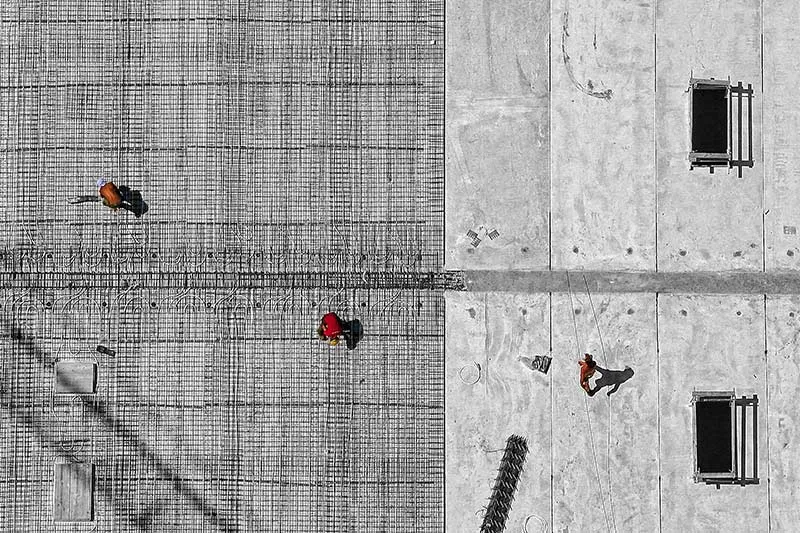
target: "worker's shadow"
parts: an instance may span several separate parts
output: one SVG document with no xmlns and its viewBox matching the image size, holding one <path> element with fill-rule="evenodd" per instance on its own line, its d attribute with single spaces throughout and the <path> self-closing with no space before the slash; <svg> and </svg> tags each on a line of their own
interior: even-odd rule
<svg viewBox="0 0 800 533">
<path fill-rule="evenodd" d="M 124 185 L 118 187 L 124 202 L 129 205 L 123 207 L 133 213 L 138 219 L 150 209 L 147 204 L 143 199 L 141 192 L 138 190 L 133 190 Z"/>
<path fill-rule="evenodd" d="M 363 337 L 363 328 L 359 319 L 355 319 L 346 323 L 345 326 L 343 335 L 346 341 L 347 348 L 352 351 Z"/>
<path fill-rule="evenodd" d="M 621 384 L 627 381 L 634 375 L 634 370 L 627 366 L 622 370 L 610 370 L 602 368 L 598 365 L 595 370 L 603 375 L 595 381 L 595 388 L 589 391 L 589 395 L 592 396 L 598 392 L 602 388 L 608 386 L 614 386 L 611 390 L 607 392 L 608 397 L 615 392 L 616 392 Z"/>
</svg>

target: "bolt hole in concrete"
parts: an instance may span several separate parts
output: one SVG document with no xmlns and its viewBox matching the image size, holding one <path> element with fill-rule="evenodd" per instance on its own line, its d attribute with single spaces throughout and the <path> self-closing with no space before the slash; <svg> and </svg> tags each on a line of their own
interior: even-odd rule
<svg viewBox="0 0 800 533">
<path fill-rule="evenodd" d="M 687 316 L 687 314 L 688 314 L 686 310 L 682 309 L 680 312 L 681 315 L 683 316 Z"/>
<path fill-rule="evenodd" d="M 633 249 L 632 247 L 628 247 L 626 250 L 627 255 L 632 255 L 633 251 Z"/>
<path fill-rule="evenodd" d="M 575 310 L 574 308 L 574 314 L 577 315 L 581 314 L 581 310 L 580 308 L 576 308 Z"/>
<path fill-rule="evenodd" d="M 740 311 L 738 311 L 736 312 L 737 316 L 741 316 L 742 314 L 742 312 Z"/>
<path fill-rule="evenodd" d="M 459 371 L 459 377 L 464 384 L 471 385 L 477 384 L 480 379 L 481 375 L 481 367 L 478 363 L 474 362 L 467 365 L 463 365 Z"/>
<path fill-rule="evenodd" d="M 574 246 L 572 250 L 573 253 L 577 254 L 579 252 L 579 248 L 576 246 Z"/>
<path fill-rule="evenodd" d="M 156 302 L 151 302 L 150 305 L 151 308 L 156 308 L 157 306 Z"/>
<path fill-rule="evenodd" d="M 790 312 L 789 314 L 790 315 L 788 316 L 793 318 L 795 315 L 795 313 L 794 312 Z"/>
<path fill-rule="evenodd" d="M 787 256 L 791 257 L 794 256 L 794 252 L 791 250 L 787 250 Z"/>
<path fill-rule="evenodd" d="M 635 313 L 634 309 L 630 308 L 627 310 L 627 314 L 630 315 L 634 314 Z"/>
<path fill-rule="evenodd" d="M 158 254 L 154 252 L 150 254 L 152 259 L 157 259 L 158 255 Z"/>
<path fill-rule="evenodd" d="M 527 247 L 522 247 L 521 250 L 522 253 L 527 253 L 529 252 L 529 248 Z"/>
<path fill-rule="evenodd" d="M 680 250 L 678 255 L 685 256 L 687 255 L 687 251 L 685 250 Z"/>
</svg>

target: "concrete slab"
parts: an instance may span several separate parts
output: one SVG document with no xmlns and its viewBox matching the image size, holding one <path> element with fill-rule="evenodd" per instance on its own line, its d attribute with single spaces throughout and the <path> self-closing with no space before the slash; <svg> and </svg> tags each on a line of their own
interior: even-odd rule
<svg viewBox="0 0 800 533">
<path fill-rule="evenodd" d="M 551 449 L 550 444 L 550 376 L 526 368 L 517 358 L 522 355 L 546 354 L 549 350 L 549 297 L 545 295 L 503 295 L 495 293 L 451 293 L 446 294 L 446 361 L 445 368 L 446 390 L 446 455 L 445 494 L 446 530 L 454 532 L 479 531 L 482 520 L 482 510 L 488 503 L 507 438 L 513 433 L 527 438 L 529 450 L 507 525 L 507 531 L 520 531 L 530 516 L 530 528 L 540 519 L 549 524 L 551 515 L 550 474 Z"/>
<path fill-rule="evenodd" d="M 796 23 L 800 18 L 800 4 L 791 0 L 780 0 L 765 3 L 763 13 L 763 67 L 764 71 L 763 122 L 765 181 L 764 217 L 766 250 L 766 270 L 800 269 L 800 210 L 796 201 L 800 193 L 800 165 L 796 155 L 800 150 L 800 115 L 796 110 L 796 98 L 797 88 L 800 84 L 800 74 L 796 67 L 797 58 L 800 53 L 800 39 L 796 31 Z"/>
<path fill-rule="evenodd" d="M 83 521 L 92 521 L 93 515 L 94 465 L 89 463 L 60 463 L 54 465 L 54 483 L 53 520 L 57 522 L 66 521 L 70 522 Z"/>
<path fill-rule="evenodd" d="M 571 531 L 657 531 L 659 526 L 656 335 L 654 318 L 655 297 L 647 294 L 592 294 L 591 303 L 586 293 L 575 286 L 571 302 L 569 293 L 553 295 L 553 419 L 553 482 L 554 532 L 565 528 Z M 600 367 L 617 370 L 629 365 L 636 373 L 611 396 L 604 394 L 611 389 L 604 389 L 592 398 L 580 388 L 578 358 L 584 352 L 593 353 Z M 600 334 L 592 312 L 592 304 L 595 308 Z"/>
<path fill-rule="evenodd" d="M 693 389 L 708 391 L 735 389 L 737 396 L 756 393 L 760 398 L 766 398 L 764 344 L 764 296 L 695 296 L 661 295 L 658 300 L 660 448 L 661 490 L 661 526 L 664 531 L 686 530 L 688 523 L 694 531 L 721 531 L 746 532 L 769 530 L 767 483 L 745 487 L 725 486 L 718 490 L 713 486 L 694 483 L 693 437 L 691 400 Z M 763 411 L 759 423 L 759 447 L 762 466 L 766 447 Z"/>
<path fill-rule="evenodd" d="M 656 127 L 658 200 L 658 269 L 669 271 L 760 270 L 762 266 L 762 209 L 763 165 L 761 159 L 761 105 L 760 8 L 760 0 L 733 0 L 722 5 L 712 0 L 690 3 L 674 0 L 657 3 Z M 753 113 L 753 147 L 756 161 L 754 168 L 745 168 L 742 180 L 723 169 L 717 169 L 713 175 L 706 169 L 689 170 L 690 135 L 688 85 L 691 77 L 725 79 L 729 76 L 734 83 L 752 84 L 756 91 Z"/>
<path fill-rule="evenodd" d="M 65 360 L 59 361 L 55 364 L 55 372 L 54 389 L 56 394 L 90 394 L 95 393 L 97 373 L 97 366 L 94 362 Z"/>
<path fill-rule="evenodd" d="M 800 521 L 800 510 L 796 505 L 800 498 L 800 483 L 797 476 L 800 471 L 800 426 L 797 413 L 797 392 L 800 388 L 800 365 L 796 355 L 800 349 L 800 297 L 767 297 L 767 339 L 768 353 L 767 378 L 769 399 L 768 410 L 764 412 L 769 441 L 768 469 L 760 475 L 769 475 L 769 494 L 770 526 L 772 531 L 791 531 Z"/>
<path fill-rule="evenodd" d="M 553 1 L 551 17 L 552 113 L 552 264 L 557 269 L 574 268 L 632 270 L 652 269 L 655 265 L 655 203 L 653 122 L 653 1 L 604 3 L 603 10 L 592 0 Z"/>
<path fill-rule="evenodd" d="M 448 4 L 445 165 L 446 169 L 446 266 L 452 269 L 494 268 L 499 269 L 522 269 L 545 268 L 549 266 L 549 226 L 550 178 L 549 174 L 548 3 L 516 1 L 493 3 L 471 1 Z"/>
</svg>

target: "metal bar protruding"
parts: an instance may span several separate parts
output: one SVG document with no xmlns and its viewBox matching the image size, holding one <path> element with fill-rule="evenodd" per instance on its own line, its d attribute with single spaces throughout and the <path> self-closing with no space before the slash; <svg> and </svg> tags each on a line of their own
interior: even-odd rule
<svg viewBox="0 0 800 533">
<path fill-rule="evenodd" d="M 753 95 L 752 84 L 748 84 L 748 151 L 748 162 L 750 167 L 754 166 L 753 165 L 752 146 L 752 129 L 753 125 L 752 118 L 752 111 Z"/>
<path fill-rule="evenodd" d="M 746 484 L 746 442 L 747 444 L 746 435 L 746 403 L 741 404 L 741 426 L 742 424 L 741 433 L 741 473 L 740 478 L 742 487 Z"/>
<path fill-rule="evenodd" d="M 757 413 L 758 399 L 755 394 L 753 397 L 753 435 L 753 478 L 757 484 L 758 480 L 758 454 L 757 452 L 758 448 L 757 444 L 758 434 L 758 420 Z"/>
<path fill-rule="evenodd" d="M 739 161 L 738 170 L 738 177 L 742 178 L 743 175 L 742 170 L 742 99 L 742 83 L 738 81 L 737 90 L 737 107 L 738 127 L 737 136 L 738 146 L 737 157 Z"/>
<path fill-rule="evenodd" d="M 728 143 L 729 163 L 729 167 L 733 165 L 733 91 L 729 83 L 727 92 L 728 96 L 729 111 L 728 118 Z"/>
</svg>

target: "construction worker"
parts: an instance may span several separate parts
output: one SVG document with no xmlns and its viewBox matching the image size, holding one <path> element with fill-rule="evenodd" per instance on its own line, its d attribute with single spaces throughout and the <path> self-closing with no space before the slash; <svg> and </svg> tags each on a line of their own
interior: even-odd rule
<svg viewBox="0 0 800 533">
<path fill-rule="evenodd" d="M 585 353 L 583 360 L 579 361 L 578 363 L 580 367 L 580 386 L 591 396 L 595 393 L 590 390 L 589 380 L 594 374 L 597 366 L 591 354 Z"/>
<path fill-rule="evenodd" d="M 326 339 L 331 346 L 336 346 L 339 342 L 339 337 L 345 335 L 345 331 L 341 319 L 334 313 L 328 313 L 323 316 L 320 324 L 317 329 L 317 333 L 321 341 Z"/>
<path fill-rule="evenodd" d="M 90 195 L 88 196 L 79 196 L 69 199 L 70 203 L 77 204 L 81 203 L 101 201 L 106 206 L 114 210 L 121 208 L 132 212 L 138 219 L 146 209 L 136 209 L 126 198 L 124 192 L 131 193 L 130 189 L 126 187 L 119 188 L 112 182 L 101 178 L 97 182 L 99 196 Z"/>
<path fill-rule="evenodd" d="M 120 191 L 114 183 L 101 178 L 97 182 L 100 197 L 103 204 L 115 210 L 121 207 L 124 207 L 124 200 Z"/>
<path fill-rule="evenodd" d="M 328 313 L 323 316 L 321 323 L 316 330 L 320 340 L 327 340 L 332 347 L 338 345 L 340 336 L 345 339 L 348 350 L 353 350 L 363 337 L 363 328 L 361 322 L 357 319 L 350 321 L 343 321 L 334 313 Z"/>
</svg>

